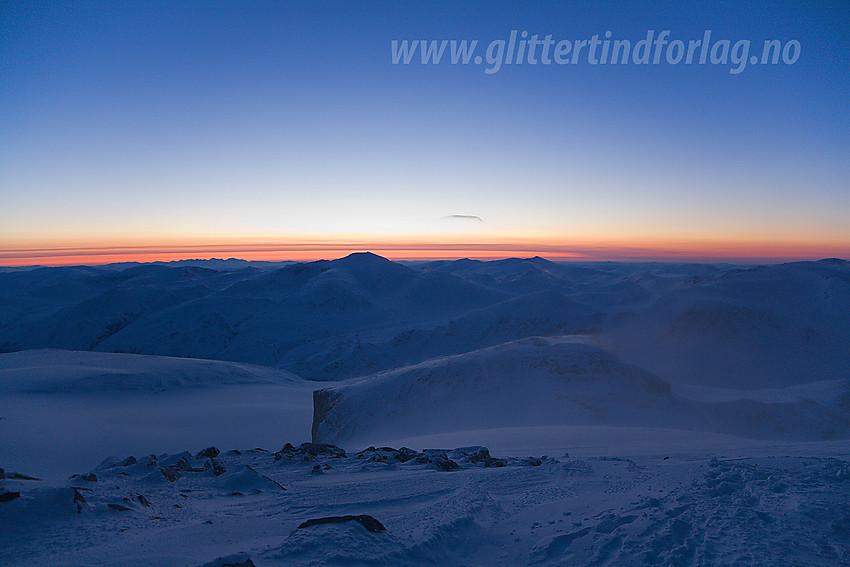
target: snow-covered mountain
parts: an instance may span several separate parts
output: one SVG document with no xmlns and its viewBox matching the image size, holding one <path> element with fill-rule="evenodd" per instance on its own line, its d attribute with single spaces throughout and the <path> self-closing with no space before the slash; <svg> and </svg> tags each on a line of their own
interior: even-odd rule
<svg viewBox="0 0 850 567">
<path fill-rule="evenodd" d="M 49 268 L 0 273 L 0 351 L 51 348 L 217 359 L 274 366 L 315 381 L 344 379 L 423 362 L 438 356 L 459 354 L 527 337 L 582 333 L 598 335 L 600 344 L 627 362 L 644 367 L 668 381 L 739 388 L 764 387 L 845 378 L 850 370 L 850 268 L 845 261 L 804 262 L 752 268 L 688 265 L 602 263 L 597 265 L 558 264 L 539 258 L 488 262 L 470 261 L 400 264 L 364 252 L 336 260 L 275 266 L 214 263 L 215 268 L 187 265 L 141 264 L 122 269 L 85 267 Z"/>
<path fill-rule="evenodd" d="M 850 519 L 846 512 L 850 475 L 850 262 L 835 260 L 755 267 L 678 264 L 560 264 L 541 259 L 396 263 L 366 252 L 331 261 L 270 264 L 231 260 L 0 271 L 0 374 L 0 529 L 5 535 L 0 561 L 4 565 L 274 566 L 366 563 L 380 565 L 601 565 L 770 564 L 838 565 L 850 563 Z"/>
<path fill-rule="evenodd" d="M 671 381 L 743 389 L 778 387 L 824 380 L 846 379 L 850 374 L 850 263 L 843 261 L 822 261 L 726 270 L 711 277 L 691 277 L 653 300 L 610 318 L 608 331 L 602 341 L 624 359 L 648 369 Z"/>
<path fill-rule="evenodd" d="M 469 353 L 441 358 L 379 374 L 339 387 L 317 390 L 314 394 L 313 441 L 352 446 L 433 435 L 448 432 L 526 427 L 592 425 L 647 427 L 682 430 L 716 431 L 743 437 L 819 440 L 846 437 L 850 431 L 850 382 L 845 380 L 820 383 L 817 387 L 773 389 L 754 396 L 752 391 L 680 388 L 672 394 L 670 384 L 639 368 L 625 363 L 609 353 L 586 343 L 587 337 L 566 337 L 525 339 Z"/>
<path fill-rule="evenodd" d="M 345 445 L 366 443 L 390 432 L 403 438 L 450 431 L 525 426 L 560 425 L 659 425 L 667 421 L 680 423 L 689 418 L 687 408 L 670 396 L 670 385 L 644 371 L 624 364 L 608 353 L 580 342 L 537 339 L 520 340 L 468 353 L 438 359 L 378 374 L 350 385 L 317 391 L 314 395 L 313 441 Z"/>
</svg>

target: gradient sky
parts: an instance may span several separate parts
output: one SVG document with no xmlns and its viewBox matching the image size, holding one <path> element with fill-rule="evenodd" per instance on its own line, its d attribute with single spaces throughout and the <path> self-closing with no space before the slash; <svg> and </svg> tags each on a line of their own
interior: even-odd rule
<svg viewBox="0 0 850 567">
<path fill-rule="evenodd" d="M 50 6 L 26 2 L 3 2 L 0 15 L 0 265 L 81 263 L 216 256 L 273 259 L 322 258 L 367 248 L 394 258 L 540 255 L 552 258 L 600 258 L 775 259 L 850 256 L 850 11 L 846 2 L 672 2 L 616 2 L 474 3 L 188 2 L 76 2 Z M 492 40 L 507 39 L 512 29 L 577 41 L 611 30 L 613 39 L 641 40 L 649 30 L 671 30 L 671 39 L 699 39 L 710 28 L 714 39 L 751 40 L 750 53 L 760 54 L 763 40 L 800 41 L 800 59 L 792 65 L 748 65 L 740 74 L 730 74 L 731 65 L 528 65 L 505 65 L 494 75 L 475 65 L 392 65 L 392 39 L 478 39 L 480 55 Z"/>
</svg>

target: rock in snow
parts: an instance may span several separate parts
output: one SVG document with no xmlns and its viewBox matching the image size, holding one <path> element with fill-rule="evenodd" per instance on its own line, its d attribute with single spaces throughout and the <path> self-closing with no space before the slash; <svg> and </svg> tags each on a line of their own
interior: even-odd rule
<svg viewBox="0 0 850 567">
<path fill-rule="evenodd" d="M 308 528 L 316 525 L 329 524 L 338 524 L 352 521 L 361 524 L 367 531 L 375 533 L 386 531 L 386 528 L 377 520 L 371 516 L 367 515 L 348 515 L 346 516 L 334 516 L 314 519 L 310 519 L 298 526 L 299 529 Z"/>
</svg>

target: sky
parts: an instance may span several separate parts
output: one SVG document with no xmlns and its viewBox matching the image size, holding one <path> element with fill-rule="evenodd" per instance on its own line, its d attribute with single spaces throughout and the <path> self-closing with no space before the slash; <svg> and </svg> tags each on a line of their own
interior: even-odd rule
<svg viewBox="0 0 850 567">
<path fill-rule="evenodd" d="M 668 1 L 627 3 L 602 1 L 471 3 L 408 2 L 3 2 L 0 13 L 0 265 L 48 265 L 220 257 L 273 260 L 330 258 L 365 249 L 396 259 L 531 256 L 562 260 L 633 260 L 778 261 L 797 258 L 850 257 L 850 8 L 844 1 L 768 2 Z M 422 63 L 421 54 L 393 63 L 393 40 L 477 40 L 479 61 Z M 600 62 L 603 45 L 574 47 L 607 34 L 632 48 L 626 62 Z M 710 29 L 706 63 L 688 62 L 672 43 L 703 39 Z M 666 30 L 665 43 L 656 46 L 659 64 L 635 62 L 638 42 Z M 546 65 L 539 43 L 533 55 L 516 62 L 522 32 L 541 41 L 551 35 Z M 765 40 L 778 40 L 777 63 L 761 59 Z M 564 40 L 572 51 L 555 61 L 556 45 Z M 515 29 L 513 60 L 507 64 L 505 54 Z"/>
</svg>

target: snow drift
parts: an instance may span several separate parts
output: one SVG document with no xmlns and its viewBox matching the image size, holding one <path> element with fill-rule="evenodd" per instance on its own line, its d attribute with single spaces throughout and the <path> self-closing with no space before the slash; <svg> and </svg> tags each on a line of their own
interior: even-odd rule
<svg viewBox="0 0 850 567">
<path fill-rule="evenodd" d="M 314 392 L 313 439 L 320 442 L 349 443 L 363 442 L 388 432 L 408 437 L 455 430 L 535 425 L 663 423 L 671 419 L 689 420 L 687 408 L 670 395 L 670 385 L 638 368 L 624 364 L 608 353 L 584 343 L 533 338 L 521 340 L 456 356 L 442 358 L 376 375 L 351 385 Z"/>
<path fill-rule="evenodd" d="M 610 353 L 588 344 L 584 336 L 525 339 L 382 373 L 346 385 L 314 392 L 313 440 L 350 446 L 461 431 L 544 426 L 617 426 L 710 431 L 752 438 L 803 439 L 838 439 L 850 434 L 847 380 L 755 392 L 745 390 L 678 388 L 674 394 L 669 383 L 638 367 L 625 363 Z"/>
<path fill-rule="evenodd" d="M 21 393 L 96 392 L 125 391 L 163 391 L 183 388 L 208 387 L 238 384 L 281 384 L 296 385 L 304 382 L 296 376 L 281 370 L 253 365 L 207 360 L 185 359 L 169 357 L 111 353 L 79 352 L 43 349 L 0 354 L 0 394 Z"/>
</svg>

